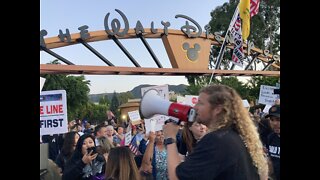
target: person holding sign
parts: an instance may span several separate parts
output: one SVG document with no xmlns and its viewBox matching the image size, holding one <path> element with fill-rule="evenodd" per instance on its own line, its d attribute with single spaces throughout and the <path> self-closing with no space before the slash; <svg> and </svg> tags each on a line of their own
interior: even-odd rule
<svg viewBox="0 0 320 180">
<path fill-rule="evenodd" d="M 149 140 L 148 144 L 144 138 L 140 143 L 139 149 L 143 155 L 143 160 L 141 166 L 142 171 L 146 174 L 151 173 L 152 171 L 153 178 L 153 179 L 157 179 L 166 180 L 170 178 L 168 178 L 167 157 L 167 152 L 166 148 L 164 144 L 164 138 L 163 133 L 162 131 L 158 131 L 154 132 L 150 131 L 148 139 L 150 139 Z M 152 166 L 152 170 L 151 169 Z"/>
<path fill-rule="evenodd" d="M 169 179 L 174 180 L 181 179 L 186 180 L 193 179 L 210 180 L 217 179 L 240 180 L 257 179 L 267 180 L 268 176 L 268 167 L 267 160 L 263 151 L 263 147 L 256 128 L 247 111 L 244 107 L 240 96 L 233 88 L 223 85 L 210 85 L 200 90 L 199 98 L 197 103 L 194 107 L 196 114 L 196 121 L 205 125 L 208 127 L 208 132 L 197 144 L 197 145 L 184 161 L 185 162 L 181 162 L 175 142 L 175 138 L 180 126 L 170 122 L 164 125 L 163 129 L 164 133 L 168 156 L 167 155 Z"/>
</svg>

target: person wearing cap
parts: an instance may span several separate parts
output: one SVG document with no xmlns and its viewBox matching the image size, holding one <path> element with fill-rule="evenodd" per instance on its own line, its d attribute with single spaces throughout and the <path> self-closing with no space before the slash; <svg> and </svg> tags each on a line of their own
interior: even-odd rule
<svg viewBox="0 0 320 180">
<path fill-rule="evenodd" d="M 269 169 L 273 170 L 274 179 L 276 180 L 279 180 L 280 178 L 280 105 L 276 105 L 278 104 L 274 105 L 269 109 L 269 114 L 264 117 L 269 118 L 270 122 L 270 125 L 273 131 L 272 133 L 268 135 L 267 139 L 267 143 L 266 145 L 268 152 L 269 160 L 270 160 L 273 167 Z"/>
</svg>

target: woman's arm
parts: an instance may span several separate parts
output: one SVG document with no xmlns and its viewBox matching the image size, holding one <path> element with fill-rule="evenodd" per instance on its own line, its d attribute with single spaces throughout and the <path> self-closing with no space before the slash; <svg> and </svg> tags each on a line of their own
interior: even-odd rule
<svg viewBox="0 0 320 180">
<path fill-rule="evenodd" d="M 149 135 L 149 142 L 146 148 L 145 152 L 143 156 L 141 167 L 141 170 L 145 172 L 152 173 L 152 169 L 150 169 L 150 168 L 152 161 L 153 154 L 154 150 L 155 137 L 155 133 L 154 132 L 150 132 Z"/>
</svg>

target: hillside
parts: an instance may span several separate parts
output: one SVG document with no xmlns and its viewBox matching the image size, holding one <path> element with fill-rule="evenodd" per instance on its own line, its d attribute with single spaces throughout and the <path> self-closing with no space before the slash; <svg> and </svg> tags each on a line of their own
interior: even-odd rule
<svg viewBox="0 0 320 180">
<path fill-rule="evenodd" d="M 176 93 L 184 94 L 186 89 L 187 85 L 181 84 L 179 85 L 169 85 L 169 91 L 174 91 Z M 89 97 L 90 101 L 95 102 L 99 102 L 99 99 L 103 96 L 107 95 L 110 101 L 112 99 L 113 93 L 102 93 L 100 94 L 90 94 Z M 133 88 L 130 92 L 132 93 L 135 98 L 141 98 L 141 88 L 152 86 L 156 86 L 154 85 L 144 84 Z M 122 92 L 118 92 L 116 93 L 120 93 Z"/>
</svg>

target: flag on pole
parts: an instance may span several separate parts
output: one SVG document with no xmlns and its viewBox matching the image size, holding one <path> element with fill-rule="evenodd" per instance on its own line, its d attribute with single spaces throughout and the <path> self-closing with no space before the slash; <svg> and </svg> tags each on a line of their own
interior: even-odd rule
<svg viewBox="0 0 320 180">
<path fill-rule="evenodd" d="M 137 141 L 136 134 L 132 139 L 129 145 L 129 149 L 136 155 L 142 154 L 139 152 L 139 147 Z"/>
<path fill-rule="evenodd" d="M 257 14 L 259 10 L 260 0 L 250 0 L 250 17 L 252 17 Z"/>
<path fill-rule="evenodd" d="M 250 0 L 240 0 L 239 7 L 240 15 L 242 22 L 242 39 L 246 41 L 250 33 Z"/>
<path fill-rule="evenodd" d="M 235 46 L 233 50 L 232 56 L 232 60 L 233 64 L 237 65 L 241 67 L 243 67 L 243 63 L 242 60 L 244 56 L 243 51 L 243 45 L 241 29 L 241 22 L 239 13 L 238 12 L 236 20 L 233 25 L 230 31 L 231 34 L 233 38 Z"/>
</svg>

